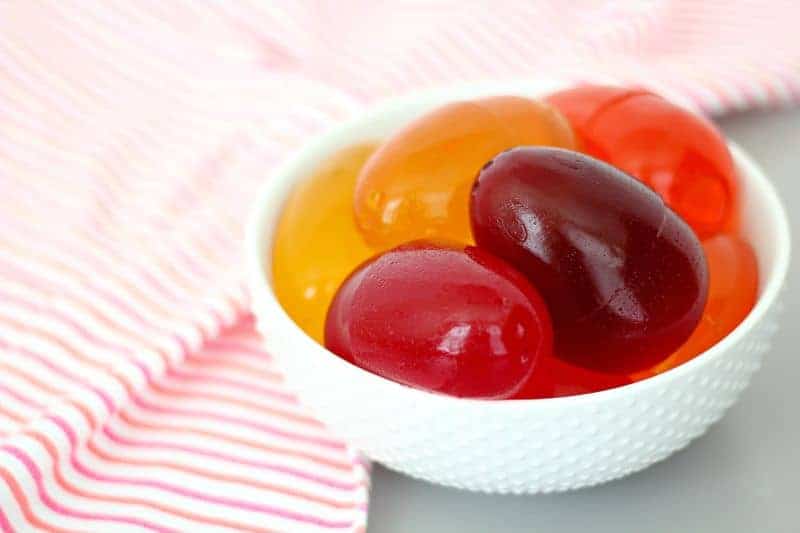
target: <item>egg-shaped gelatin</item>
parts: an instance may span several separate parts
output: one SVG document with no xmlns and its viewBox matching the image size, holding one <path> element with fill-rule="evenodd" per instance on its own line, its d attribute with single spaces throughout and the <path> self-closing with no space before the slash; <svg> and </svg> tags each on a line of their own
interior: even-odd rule
<svg viewBox="0 0 800 533">
<path fill-rule="evenodd" d="M 686 220 L 699 237 L 706 238 L 736 227 L 738 184 L 733 160 L 723 137 L 709 121 L 655 94 L 642 90 L 600 86 L 583 86 L 555 93 L 546 99 L 566 116 L 572 126 L 582 150 L 638 178 L 659 193 L 668 205 Z"/>
<path fill-rule="evenodd" d="M 737 235 L 722 234 L 702 242 L 707 260 L 709 273 L 709 296 L 698 326 L 686 342 L 675 352 L 654 368 L 641 374 L 634 375 L 634 379 L 640 379 L 669 370 L 693 358 L 707 350 L 724 338 L 744 320 L 756 302 L 758 287 L 758 269 L 755 255 L 750 245 Z"/>
<path fill-rule="evenodd" d="M 623 374 L 649 368 L 666 358 L 688 338 L 699 321 L 708 293 L 707 267 L 699 241 L 684 221 L 665 205 L 661 198 L 638 180 L 605 163 L 581 153 L 547 147 L 521 147 L 501 153 L 484 167 L 474 185 L 470 205 L 473 230 L 477 244 L 512 264 L 527 277 L 545 298 L 554 324 L 556 355 L 568 362 L 594 370 Z"/>
<path fill-rule="evenodd" d="M 574 137 L 566 119 L 552 107 L 535 100 L 513 96 L 499 96 L 469 101 L 456 102 L 436 109 L 415 120 L 390 137 L 369 159 L 358 177 L 354 206 L 357 223 L 368 243 L 383 248 L 422 238 L 445 238 L 464 243 L 472 242 L 467 207 L 471 185 L 482 165 L 499 152 L 518 145 L 546 145 L 574 148 Z"/>
<path fill-rule="evenodd" d="M 541 399 L 580 395 L 598 392 L 627 385 L 633 382 L 631 377 L 624 375 L 593 371 L 579 366 L 568 363 L 556 357 L 548 357 L 540 360 L 536 367 L 535 371 L 520 391 L 515 394 L 511 399 Z"/>
<path fill-rule="evenodd" d="M 322 344 L 325 318 L 329 304 L 340 284 L 354 268 L 372 254 L 355 225 L 352 212 L 352 201 L 356 178 L 365 161 L 375 149 L 375 145 L 360 145 L 345 149 L 333 155 L 308 179 L 297 186 L 285 204 L 277 229 L 273 251 L 273 282 L 276 296 L 291 318 L 310 336 Z"/>
<path fill-rule="evenodd" d="M 342 285 L 331 304 L 326 323 L 325 346 L 344 359 L 375 374 L 416 388 L 462 397 L 496 399 L 509 397 L 519 390 L 531 375 L 539 359 L 552 356 L 552 328 L 547 310 L 539 294 L 522 275 L 505 262 L 476 247 L 455 246 L 416 241 L 390 250 L 364 263 Z"/>
</svg>

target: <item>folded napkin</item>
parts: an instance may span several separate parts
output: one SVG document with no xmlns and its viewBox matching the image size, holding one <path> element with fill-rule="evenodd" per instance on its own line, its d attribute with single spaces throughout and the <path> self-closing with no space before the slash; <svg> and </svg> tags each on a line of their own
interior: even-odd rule
<svg viewBox="0 0 800 533">
<path fill-rule="evenodd" d="M 365 530 L 369 469 L 347 445 L 331 435 L 295 397 L 255 335 L 242 282 L 240 252 L 243 219 L 255 190 L 280 160 L 314 134 L 377 99 L 423 87 L 465 80 L 556 77 L 573 82 L 604 81 L 641 85 L 682 100 L 708 113 L 800 102 L 800 10 L 796 2 L 708 2 L 676 0 L 637 2 L 562 2 L 420 1 L 374 2 L 370 0 L 270 2 L 6 0 L 0 8 L 0 531 L 48 532 Z"/>
</svg>

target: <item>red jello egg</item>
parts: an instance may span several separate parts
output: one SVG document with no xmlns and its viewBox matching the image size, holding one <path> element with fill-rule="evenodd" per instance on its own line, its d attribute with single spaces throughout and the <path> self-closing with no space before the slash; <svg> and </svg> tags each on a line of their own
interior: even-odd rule
<svg viewBox="0 0 800 533">
<path fill-rule="evenodd" d="M 620 170 L 584 154 L 556 148 L 520 147 L 499 154 L 482 169 L 472 189 L 470 209 L 473 233 L 478 246 L 509 262 L 527 277 L 545 299 L 554 324 L 556 355 L 572 364 L 599 371 L 624 374 L 649 368 L 666 358 L 687 339 L 698 323 L 707 297 L 708 277 L 704 254 L 695 233 L 649 188 Z"/>
<path fill-rule="evenodd" d="M 630 377 L 623 375 L 598 372 L 570 364 L 555 357 L 544 358 L 538 363 L 535 371 L 520 391 L 514 395 L 512 399 L 539 399 L 571 396 L 592 393 L 623 386 L 633 382 Z"/>
<path fill-rule="evenodd" d="M 461 397 L 496 399 L 510 397 L 522 387 L 534 371 L 538 360 L 552 355 L 552 328 L 547 309 L 539 294 L 523 276 L 507 263 L 476 247 L 460 247 L 424 242 L 413 242 L 388 251 L 364 263 L 345 280 L 335 296 L 328 312 L 325 331 L 325 346 L 347 361 L 381 376 L 413 387 Z"/>
<path fill-rule="evenodd" d="M 699 324 L 688 340 L 675 352 L 664 361 L 651 370 L 634 376 L 636 380 L 666 371 L 687 361 L 702 353 L 724 338 L 744 320 L 757 301 L 758 281 L 758 269 L 755 255 L 750 245 L 738 236 L 724 234 L 702 242 L 708 264 L 709 274 L 709 296 Z"/>
<path fill-rule="evenodd" d="M 570 122 L 584 151 L 615 166 L 640 179 L 661 195 L 669 206 L 685 219 L 702 239 L 735 227 L 738 187 L 734 163 L 723 137 L 709 121 L 657 95 L 641 90 L 599 86 L 585 86 L 559 92 L 549 96 L 547 101 L 562 112 Z"/>
</svg>

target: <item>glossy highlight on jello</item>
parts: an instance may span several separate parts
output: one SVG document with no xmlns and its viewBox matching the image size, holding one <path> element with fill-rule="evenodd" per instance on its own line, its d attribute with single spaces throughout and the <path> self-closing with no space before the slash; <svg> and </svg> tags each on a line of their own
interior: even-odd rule
<svg viewBox="0 0 800 533">
<path fill-rule="evenodd" d="M 653 191 L 620 170 L 581 153 L 546 147 L 520 147 L 503 152 L 484 167 L 474 185 L 470 205 L 472 225 L 477 244 L 514 265 L 543 294 L 554 323 L 556 356 L 585 368 L 622 374 L 647 368 L 666 358 L 688 338 L 699 321 L 707 296 L 708 276 L 703 251 L 694 233 Z"/>
<path fill-rule="evenodd" d="M 342 285 L 332 303 L 326 322 L 325 346 L 345 360 L 381 376 L 410 386 L 461 397 L 493 399 L 508 398 L 520 390 L 535 371 L 538 361 L 552 356 L 552 328 L 546 307 L 539 294 L 524 277 L 503 261 L 476 247 L 417 241 L 390 250 L 364 263 Z"/>
<path fill-rule="evenodd" d="M 733 235 L 720 235 L 702 242 L 709 268 L 709 296 L 699 324 L 688 340 L 668 358 L 651 370 L 635 377 L 639 379 L 668 370 L 690 360 L 713 346 L 736 328 L 747 316 L 755 304 L 758 291 L 758 268 L 755 255 L 750 245 L 740 237 Z"/>
<path fill-rule="evenodd" d="M 500 96 L 451 103 L 429 111 L 380 142 L 356 146 L 334 153 L 292 193 L 281 216 L 273 251 L 273 286 L 283 307 L 301 328 L 339 357 L 372 373 L 410 387 L 463 398 L 533 400 L 594 393 L 626 385 L 672 369 L 701 354 L 733 331 L 746 317 L 757 300 L 759 276 L 755 254 L 738 228 L 739 213 L 737 173 L 723 138 L 710 123 L 646 90 L 584 85 L 548 96 L 551 105 L 519 96 Z"/>
<path fill-rule="evenodd" d="M 732 158 L 723 138 L 712 124 L 705 119 L 659 96 L 644 90 L 591 85 L 564 90 L 549 96 L 546 100 L 559 109 L 568 119 L 579 140 L 582 150 L 636 177 L 658 192 L 669 206 L 685 219 L 700 238 L 707 238 L 723 232 L 735 230 L 737 221 L 738 181 Z"/>
<path fill-rule="evenodd" d="M 352 211 L 352 202 L 356 178 L 364 162 L 375 149 L 375 145 L 365 144 L 342 150 L 323 162 L 317 171 L 293 191 L 282 212 L 273 250 L 273 273 L 276 296 L 286 311 L 303 330 L 319 342 L 323 342 L 324 321 L 330 301 L 341 283 L 354 268 L 373 253 L 364 241 L 354 222 Z"/>
<path fill-rule="evenodd" d="M 520 145 L 548 145 L 566 148 L 575 148 L 574 137 L 568 123 L 560 113 L 550 106 L 534 100 L 513 96 L 500 96 L 482 99 L 452 103 L 436 109 L 413 121 L 389 138 L 369 159 L 359 176 L 354 201 L 355 216 L 366 241 L 374 246 L 385 248 L 419 238 L 446 238 L 463 243 L 473 242 L 470 230 L 467 205 L 472 184 L 480 168 L 491 158 L 503 150 Z"/>
</svg>

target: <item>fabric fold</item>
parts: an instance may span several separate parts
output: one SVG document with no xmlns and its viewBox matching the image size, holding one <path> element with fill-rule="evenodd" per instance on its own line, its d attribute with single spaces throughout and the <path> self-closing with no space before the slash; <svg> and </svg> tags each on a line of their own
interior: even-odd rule
<svg viewBox="0 0 800 533">
<path fill-rule="evenodd" d="M 0 531 L 225 531 L 364 530 L 366 523 L 369 470 L 354 451 L 326 430 L 284 384 L 280 372 L 255 335 L 242 282 L 241 238 L 244 219 L 256 190 L 280 161 L 314 135 L 377 100 L 418 89 L 471 80 L 547 77 L 574 83 L 592 81 L 646 86 L 710 114 L 755 107 L 775 107 L 800 102 L 800 44 L 794 29 L 800 11 L 795 3 L 707 2 L 676 0 L 626 3 L 578 2 L 567 10 L 558 3 L 426 2 L 272 2 L 259 0 L 202 3 L 176 0 L 169 2 L 8 1 L 0 4 L 0 463 Z"/>
</svg>

